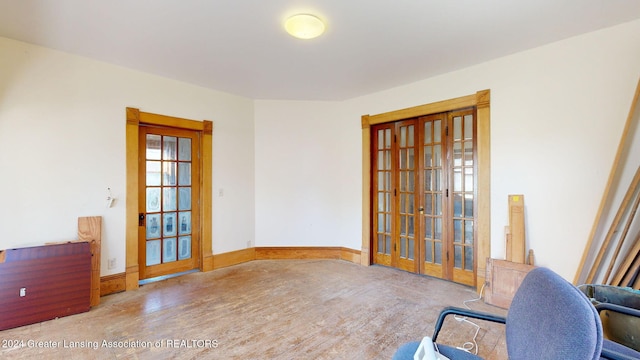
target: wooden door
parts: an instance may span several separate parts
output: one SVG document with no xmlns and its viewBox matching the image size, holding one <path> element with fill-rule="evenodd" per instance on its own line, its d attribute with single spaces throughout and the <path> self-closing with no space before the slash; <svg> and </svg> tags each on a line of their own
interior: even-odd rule
<svg viewBox="0 0 640 360">
<path fill-rule="evenodd" d="M 372 191 L 373 262 L 470 285 L 475 285 L 476 253 L 476 193 L 475 108 L 467 110 L 443 113 L 372 126 Z"/>
<path fill-rule="evenodd" d="M 374 157 L 374 184 L 376 209 L 373 221 L 375 231 L 374 252 L 375 262 L 413 272 L 418 270 L 416 259 L 418 252 L 416 238 L 417 222 L 416 209 L 417 181 L 418 177 L 416 156 L 417 152 L 416 120 L 409 120 L 386 125 L 376 126 L 373 137 L 375 146 Z"/>
<path fill-rule="evenodd" d="M 447 250 L 448 246 L 445 241 L 446 231 L 445 221 L 446 207 L 446 184 L 448 180 L 446 157 L 446 135 L 447 113 L 427 116 L 420 118 L 421 128 L 421 172 L 421 192 L 419 208 L 420 213 L 421 257 L 423 264 L 421 273 L 445 279 L 449 278 L 448 271 Z"/>
<path fill-rule="evenodd" d="M 140 279 L 145 279 L 182 272 L 198 268 L 199 264 L 200 219 L 198 202 L 200 188 L 199 133 L 192 130 L 147 126 L 141 126 L 139 133 L 140 138 L 139 181 L 139 229 L 138 234 Z"/>
</svg>

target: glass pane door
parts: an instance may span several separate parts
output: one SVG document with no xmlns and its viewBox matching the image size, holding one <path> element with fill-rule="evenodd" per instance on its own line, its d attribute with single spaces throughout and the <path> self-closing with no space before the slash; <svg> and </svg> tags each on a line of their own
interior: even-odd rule
<svg viewBox="0 0 640 360">
<path fill-rule="evenodd" d="M 397 174 L 398 178 L 397 193 L 396 197 L 398 213 L 398 242 L 397 267 L 404 270 L 411 271 L 416 271 L 415 255 L 416 253 L 416 205 L 416 142 L 415 121 L 405 121 L 397 124 L 397 137 L 398 169 Z"/>
<path fill-rule="evenodd" d="M 193 178 L 193 170 L 197 167 L 194 161 L 194 136 L 187 131 L 183 134 L 175 130 L 146 129 L 143 134 L 145 147 L 143 164 L 140 168 L 144 170 L 142 198 L 144 198 L 144 208 L 140 215 L 144 228 L 144 246 L 140 247 L 144 260 L 139 263 L 145 265 L 142 278 L 148 278 L 193 269 L 196 263 L 194 259 L 193 208 L 194 197 Z"/>
<path fill-rule="evenodd" d="M 474 264 L 475 260 L 474 251 L 475 227 L 475 188 L 476 178 L 475 173 L 474 140 L 474 115 L 472 111 L 451 113 L 452 156 L 453 160 L 451 166 L 453 176 L 451 185 L 453 233 L 453 280 L 457 282 L 468 283 L 473 280 Z"/>
<path fill-rule="evenodd" d="M 374 129 L 373 142 L 375 148 L 373 156 L 374 161 L 373 172 L 374 178 L 372 182 L 375 194 L 374 199 L 374 214 L 373 218 L 374 230 L 374 255 L 376 263 L 387 265 L 391 265 L 392 243 L 392 200 L 393 196 L 392 179 L 392 128 L 387 126 Z"/>
<path fill-rule="evenodd" d="M 443 204 L 445 192 L 445 183 L 443 167 L 443 145 L 443 131 L 446 121 L 444 114 L 438 114 L 423 118 L 422 154 L 423 170 L 422 199 L 424 202 L 422 208 L 422 214 L 424 254 L 424 273 L 432 276 L 443 277 L 443 260 L 446 248 L 443 243 Z"/>
</svg>

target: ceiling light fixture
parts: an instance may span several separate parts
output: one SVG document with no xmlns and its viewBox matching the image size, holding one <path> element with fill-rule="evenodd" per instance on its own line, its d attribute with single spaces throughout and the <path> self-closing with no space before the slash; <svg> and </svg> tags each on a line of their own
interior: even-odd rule
<svg viewBox="0 0 640 360">
<path fill-rule="evenodd" d="M 323 33 L 325 29 L 325 24 L 316 16 L 308 14 L 298 14 L 292 16 L 287 19 L 284 26 L 287 32 L 294 37 L 302 39 L 311 39 L 317 37 Z"/>
</svg>

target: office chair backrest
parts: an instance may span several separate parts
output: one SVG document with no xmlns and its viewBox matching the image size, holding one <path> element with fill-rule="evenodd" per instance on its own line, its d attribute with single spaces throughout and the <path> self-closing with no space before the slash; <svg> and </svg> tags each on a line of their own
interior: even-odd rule
<svg viewBox="0 0 640 360">
<path fill-rule="evenodd" d="M 536 268 L 528 273 L 514 297 L 507 316 L 506 333 L 507 350 L 510 360 L 533 359 L 542 360 L 547 359 L 580 360 L 599 359 L 603 341 L 602 324 L 595 308 L 581 291 L 554 272 L 545 268 Z"/>
</svg>

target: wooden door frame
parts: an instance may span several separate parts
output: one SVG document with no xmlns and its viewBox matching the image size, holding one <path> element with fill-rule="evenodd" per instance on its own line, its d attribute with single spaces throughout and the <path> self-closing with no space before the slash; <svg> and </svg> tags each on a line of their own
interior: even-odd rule
<svg viewBox="0 0 640 360">
<path fill-rule="evenodd" d="M 478 91 L 474 94 L 456 98 L 413 107 L 374 115 L 362 115 L 361 119 L 362 129 L 362 180 L 363 187 L 362 200 L 362 235 L 361 264 L 367 266 L 372 263 L 372 246 L 371 225 L 372 221 L 371 196 L 371 125 L 391 122 L 416 117 L 461 109 L 471 107 L 476 107 L 478 172 L 477 177 L 477 207 L 478 211 L 477 220 L 477 239 L 476 288 L 480 289 L 485 280 L 486 259 L 490 257 L 491 250 L 490 219 L 491 215 L 490 206 L 491 197 L 490 192 L 490 89 Z"/>
<path fill-rule="evenodd" d="M 139 182 L 138 178 L 139 164 L 138 160 L 139 154 L 139 126 L 144 125 L 151 125 L 185 129 L 200 132 L 200 146 L 201 178 L 199 182 L 201 188 L 199 200 L 200 204 L 200 250 L 199 267 L 201 271 L 209 271 L 213 269 L 212 239 L 212 146 L 213 121 L 199 121 L 142 112 L 135 108 L 126 108 L 126 232 L 126 290 L 139 288 L 138 232 L 138 191 Z"/>
</svg>

